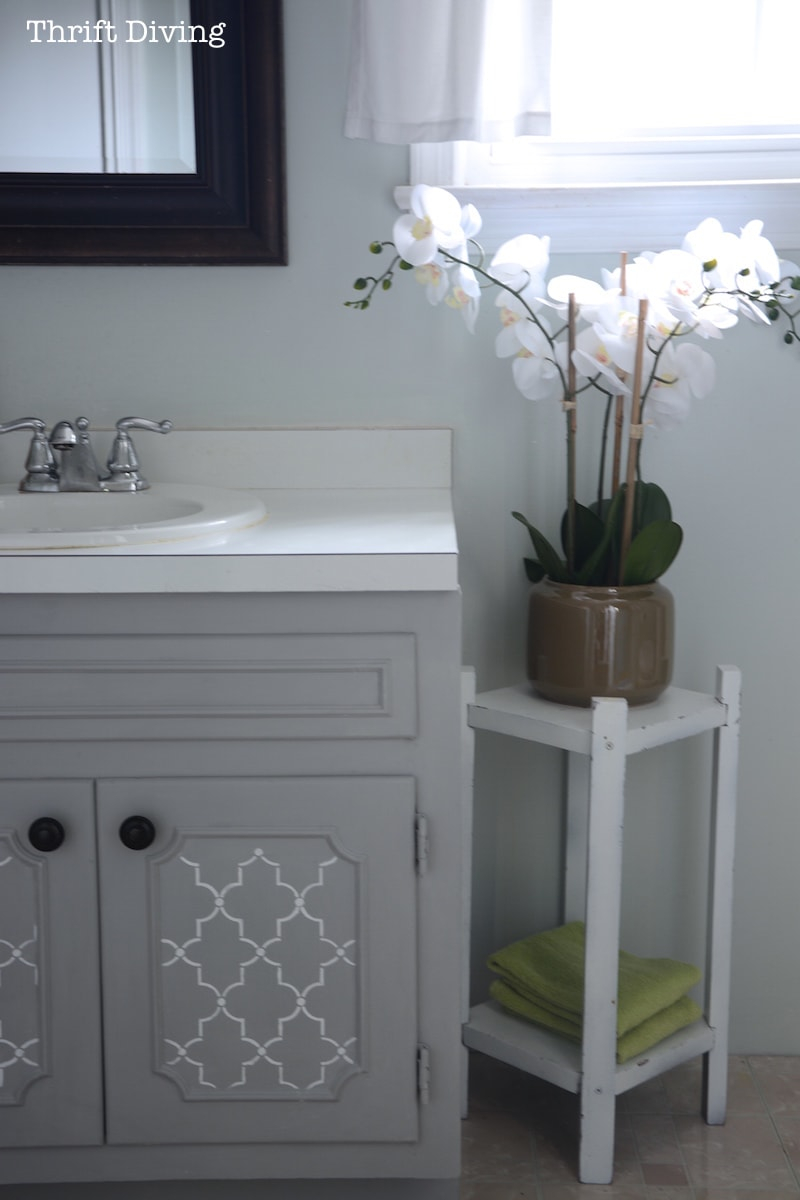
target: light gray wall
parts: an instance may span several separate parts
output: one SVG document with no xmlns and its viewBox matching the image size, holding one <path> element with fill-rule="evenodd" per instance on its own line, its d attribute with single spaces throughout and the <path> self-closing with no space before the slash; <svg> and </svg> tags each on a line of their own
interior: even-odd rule
<svg viewBox="0 0 800 1200">
<path fill-rule="evenodd" d="M 285 268 L 84 268 L 4 267 L 0 273 L 0 417 L 86 415 L 102 425 L 128 413 L 171 418 L 178 426 L 445 425 L 455 429 L 455 489 L 465 613 L 464 659 L 477 667 L 479 688 L 497 687 L 521 678 L 525 587 L 519 562 L 526 540 L 508 512 L 520 507 L 553 529 L 561 508 L 561 422 L 559 413 L 526 403 L 513 389 L 507 363 L 493 356 L 494 313 L 485 311 L 472 338 L 455 312 L 430 307 L 407 276 L 366 315 L 344 309 L 353 278 L 370 268 L 369 241 L 388 236 L 395 214 L 391 188 L 408 177 L 405 150 L 345 140 L 341 133 L 348 48 L 349 0 L 285 0 L 291 265 Z M 700 690 L 712 689 L 716 662 L 740 664 L 745 683 L 735 914 L 733 1048 L 741 1052 L 800 1053 L 800 949 L 798 945 L 800 809 L 796 759 L 797 597 L 800 593 L 800 555 L 794 534 L 796 465 L 800 440 L 800 353 L 784 347 L 773 330 L 747 327 L 715 349 L 720 381 L 712 397 L 697 404 L 686 427 L 648 443 L 644 471 L 666 486 L 687 536 L 684 547 L 666 581 L 676 595 L 678 622 L 677 684 Z M 622 944 L 637 954 L 679 954 L 701 962 L 708 753 L 701 740 L 631 760 Z M 485 735 L 478 744 L 474 936 L 476 964 L 497 944 L 558 921 L 559 765 L 557 755 Z M 595 278 L 610 259 L 554 257 L 553 270 L 576 269 Z"/>
</svg>

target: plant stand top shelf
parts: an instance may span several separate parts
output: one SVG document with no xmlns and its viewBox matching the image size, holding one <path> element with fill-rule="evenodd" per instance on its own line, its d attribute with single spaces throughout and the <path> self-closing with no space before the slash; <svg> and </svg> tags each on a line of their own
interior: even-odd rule
<svg viewBox="0 0 800 1200">
<path fill-rule="evenodd" d="M 478 694 L 469 711 L 468 721 L 472 728 L 496 732 L 586 755 L 591 755 L 594 709 L 569 706 L 542 699 L 533 693 L 529 683 Z M 627 708 L 626 754 L 630 755 L 680 739 L 720 728 L 728 723 L 728 706 L 724 697 L 670 687 L 655 702 Z M 739 673 L 735 667 L 721 667 L 720 672 Z"/>
</svg>

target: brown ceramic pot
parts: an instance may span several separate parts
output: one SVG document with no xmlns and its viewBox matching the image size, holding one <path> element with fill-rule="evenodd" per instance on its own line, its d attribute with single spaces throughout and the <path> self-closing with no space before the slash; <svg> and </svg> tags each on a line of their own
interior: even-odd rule
<svg viewBox="0 0 800 1200">
<path fill-rule="evenodd" d="M 529 607 L 528 650 L 528 674 L 535 691 L 544 698 L 566 704 L 588 706 L 593 697 L 622 697 L 632 706 L 653 701 L 664 691 L 671 681 L 674 640 L 674 609 L 672 593 L 658 582 L 637 586 L 593 587 L 556 583 L 546 578 L 531 588 Z"/>
</svg>

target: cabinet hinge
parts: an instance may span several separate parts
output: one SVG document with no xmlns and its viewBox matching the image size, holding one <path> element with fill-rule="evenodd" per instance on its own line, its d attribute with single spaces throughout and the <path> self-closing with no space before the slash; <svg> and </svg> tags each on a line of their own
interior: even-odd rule
<svg viewBox="0 0 800 1200">
<path fill-rule="evenodd" d="M 415 820 L 415 850 L 417 874 L 422 877 L 427 872 L 429 849 L 428 819 L 424 815 L 417 813 Z"/>
<path fill-rule="evenodd" d="M 430 1051 L 427 1045 L 420 1043 L 417 1048 L 417 1062 L 418 1094 L 419 1102 L 422 1106 L 428 1104 L 430 1097 Z"/>
</svg>

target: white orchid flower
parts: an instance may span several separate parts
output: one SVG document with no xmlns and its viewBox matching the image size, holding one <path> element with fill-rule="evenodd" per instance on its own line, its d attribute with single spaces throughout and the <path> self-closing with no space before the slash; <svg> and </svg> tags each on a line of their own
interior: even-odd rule
<svg viewBox="0 0 800 1200">
<path fill-rule="evenodd" d="M 514 303 L 515 298 L 501 294 L 498 298 L 498 304 L 501 300 L 508 301 L 502 304 L 500 313 L 502 328 L 495 340 L 495 349 L 497 357 L 509 357 L 518 354 L 522 345 L 519 333 L 519 326 L 529 319 L 523 305 Z"/>
<path fill-rule="evenodd" d="M 530 234 L 522 234 L 508 241 L 501 246 L 491 261 L 489 273 L 502 284 L 526 295 L 531 294 L 540 297 L 545 294 L 545 279 L 549 264 L 550 238 L 545 236 L 541 238 Z"/>
<path fill-rule="evenodd" d="M 633 297 L 617 295 L 610 298 L 605 304 L 598 308 L 593 328 L 597 338 L 604 348 L 614 366 L 624 373 L 631 373 L 634 369 L 639 323 L 638 307 L 640 303 Z M 662 328 L 665 314 L 648 309 L 648 326 L 657 332 Z M 672 329 L 675 322 L 671 321 L 668 328 Z"/>
<path fill-rule="evenodd" d="M 576 339 L 576 345 L 572 358 L 573 364 L 580 375 L 590 379 L 600 376 L 606 385 L 607 390 L 615 394 L 630 395 L 630 389 L 620 376 L 618 367 L 605 340 L 598 332 L 598 325 L 580 331 Z"/>
<path fill-rule="evenodd" d="M 461 311 L 469 331 L 473 333 L 479 310 L 480 296 L 480 287 L 477 279 L 471 267 L 459 265 L 449 268 L 448 275 L 450 287 L 446 297 L 447 305 Z"/>
<path fill-rule="evenodd" d="M 566 349 L 563 343 L 558 343 L 555 348 L 555 354 L 542 330 L 529 320 L 518 323 L 524 327 L 521 332 L 525 340 L 519 347 L 512 364 L 513 379 L 518 390 L 528 399 L 535 401 L 563 398 L 563 373 L 566 368 Z"/>
<path fill-rule="evenodd" d="M 416 281 L 426 289 L 426 296 L 430 304 L 436 305 L 444 301 L 448 306 L 461 311 L 470 332 L 474 332 L 475 323 L 479 312 L 480 287 L 474 272 L 470 267 L 457 264 L 450 264 L 440 253 L 434 260 L 415 268 L 414 275 Z"/>
<path fill-rule="evenodd" d="M 558 311 L 567 313 L 570 294 L 574 295 L 580 314 L 588 320 L 593 320 L 597 309 L 606 303 L 615 292 L 610 292 L 595 281 L 574 275 L 563 275 L 553 277 L 547 286 L 547 298 Z"/>
<path fill-rule="evenodd" d="M 752 220 L 743 227 L 739 240 L 743 260 L 761 284 L 775 284 L 780 278 L 780 260 L 770 241 L 762 234 L 763 222 L 759 220 Z"/>
<path fill-rule="evenodd" d="M 702 262 L 686 250 L 672 249 L 658 253 L 649 252 L 636 258 L 626 269 L 626 297 L 630 300 L 648 299 L 648 329 L 661 340 L 676 332 L 676 326 L 680 326 L 683 332 L 693 331 L 704 337 L 721 337 L 720 330 L 736 323 L 736 300 L 722 296 L 713 304 L 707 302 Z M 613 272 L 602 272 L 609 287 L 621 285 L 621 272 L 619 268 Z"/>
<path fill-rule="evenodd" d="M 712 391 L 715 380 L 715 363 L 710 354 L 692 343 L 682 343 L 678 345 L 671 344 L 666 347 L 659 361 L 656 375 L 646 401 L 646 420 L 657 428 L 670 429 L 683 421 L 688 414 L 692 399 L 702 399 Z"/>
<path fill-rule="evenodd" d="M 402 215 L 394 223 L 392 239 L 400 256 L 413 266 L 420 266 L 433 261 L 439 249 L 447 250 L 463 246 L 465 237 L 461 223 L 462 209 L 457 199 L 444 189 L 420 184 L 411 189 L 410 212 Z"/>
<path fill-rule="evenodd" d="M 721 330 L 731 327 L 737 323 L 737 299 L 721 293 L 710 298 L 706 291 L 703 265 L 697 257 L 685 250 L 673 249 L 654 254 L 648 253 L 635 261 L 639 271 L 633 274 L 637 283 L 636 294 L 649 300 L 648 327 L 662 339 L 675 333 L 677 325 L 681 332 L 694 332 L 705 338 L 721 338 Z"/>
<path fill-rule="evenodd" d="M 772 293 L 772 287 L 780 280 L 780 261 L 771 243 L 762 235 L 763 221 L 753 220 L 743 227 L 739 240 L 739 255 L 741 263 L 738 285 L 746 294 L 737 297 L 739 311 L 751 320 L 769 324 L 769 319 L 758 297 L 769 298 Z"/>
<path fill-rule="evenodd" d="M 714 262 L 714 267 L 706 273 L 705 281 L 712 294 L 700 305 L 701 311 L 697 331 L 702 337 L 719 336 L 719 331 L 734 324 L 736 311 L 757 322 L 769 323 L 769 318 L 758 296 L 768 298 L 781 273 L 780 261 L 770 241 L 762 235 L 763 222 L 756 220 L 748 222 L 742 229 L 739 236 L 724 231 L 719 221 L 709 217 L 684 238 L 684 248 L 696 255 L 702 264 Z M 721 294 L 726 292 L 734 293 L 727 297 Z"/>
<path fill-rule="evenodd" d="M 738 275 L 747 264 L 743 261 L 740 240 L 737 236 L 724 230 L 720 222 L 715 218 L 707 218 L 685 236 L 682 248 L 696 257 L 701 264 L 716 263 L 715 267 L 705 274 L 711 287 L 732 290 L 738 286 Z"/>
<path fill-rule="evenodd" d="M 767 324 L 771 323 L 764 309 L 756 302 L 748 297 L 744 296 L 738 298 L 738 311 L 749 319 L 756 322 Z M 763 293 L 767 296 L 771 295 L 771 290 L 768 289 Z M 752 289 L 758 292 L 762 292 L 762 289 Z"/>
<path fill-rule="evenodd" d="M 519 293 L 509 292 L 503 289 L 499 291 L 495 299 L 495 305 L 500 311 L 501 319 L 504 325 L 510 324 L 510 316 L 514 315 L 520 319 L 530 319 L 531 312 L 538 314 L 546 302 L 543 296 L 535 293 L 533 288 L 529 287 Z"/>
<path fill-rule="evenodd" d="M 661 301 L 674 315 L 683 320 L 695 311 L 696 302 L 704 292 L 702 265 L 695 256 L 682 249 L 671 249 L 653 255 L 650 261 L 651 291 L 649 299 Z"/>
<path fill-rule="evenodd" d="M 687 322 L 692 332 L 705 339 L 722 339 L 724 329 L 730 328 L 738 322 L 738 316 L 734 311 L 721 305 L 710 305 L 698 310 L 691 322 Z"/>
<path fill-rule="evenodd" d="M 724 330 L 731 328 L 738 323 L 739 299 L 720 293 L 713 293 L 699 304 L 687 310 L 685 322 L 691 331 L 704 338 L 721 338 Z"/>
<path fill-rule="evenodd" d="M 502 328 L 495 341 L 496 353 L 498 357 L 507 357 L 518 353 L 520 346 L 525 344 L 525 332 L 528 325 L 536 327 L 536 322 L 531 318 L 530 309 L 539 308 L 539 301 L 534 298 L 530 304 L 526 304 L 521 298 L 501 291 L 495 302 L 500 309 Z M 537 319 L 548 337 L 553 337 L 551 326 L 547 320 L 537 314 Z"/>
<path fill-rule="evenodd" d="M 471 203 L 462 207 L 460 221 L 463 237 L 467 240 L 477 237 L 482 227 L 482 218 L 476 207 Z"/>
<path fill-rule="evenodd" d="M 650 303 L 647 320 L 648 340 L 651 347 L 675 336 L 693 333 L 705 339 L 722 337 L 722 331 L 735 325 L 738 321 L 739 299 L 721 294 L 710 299 L 706 296 L 698 305 L 687 299 L 676 299 L 667 303 Z"/>
<path fill-rule="evenodd" d="M 450 284 L 445 268 L 438 255 L 437 258 L 416 268 L 414 272 L 414 279 L 426 289 L 426 296 L 430 304 L 437 304 L 444 300 L 448 292 Z"/>
<path fill-rule="evenodd" d="M 516 303 L 513 307 L 504 307 L 501 311 L 503 327 L 495 342 L 496 353 L 500 357 L 514 357 L 512 372 L 517 389 L 527 398 L 533 400 L 548 399 L 563 395 L 563 376 L 558 367 L 564 372 L 566 368 L 566 349 L 563 343 L 551 344 L 552 333 L 549 324 L 541 318 L 539 325 L 529 317 L 521 304 Z M 509 297 L 511 303 L 515 297 Z"/>
<path fill-rule="evenodd" d="M 649 298 L 653 292 L 651 262 L 652 255 L 637 256 L 632 262 L 626 264 L 625 271 L 625 295 L 633 299 Z M 622 290 L 622 268 L 619 266 L 612 270 L 601 268 L 601 278 L 607 292 L 621 294 Z"/>
<path fill-rule="evenodd" d="M 474 205 L 469 204 L 461 207 L 458 235 L 454 237 L 450 245 L 442 248 L 446 257 L 465 263 L 469 262 L 469 241 L 475 238 L 482 226 L 482 218 Z"/>
</svg>

